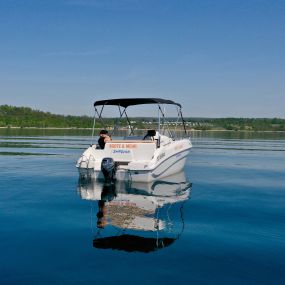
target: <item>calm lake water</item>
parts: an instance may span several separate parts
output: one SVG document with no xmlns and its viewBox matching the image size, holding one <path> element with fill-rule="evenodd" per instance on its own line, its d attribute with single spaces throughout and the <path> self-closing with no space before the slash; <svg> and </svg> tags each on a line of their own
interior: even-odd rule
<svg viewBox="0 0 285 285">
<path fill-rule="evenodd" d="M 192 284 L 285 284 L 285 134 L 235 133 L 194 133 L 192 139 L 194 146 L 184 171 L 173 177 L 150 184 L 117 183 L 113 185 L 93 182 L 87 179 L 80 180 L 74 163 L 90 142 L 89 131 L 83 133 L 72 131 L 0 130 L 0 284 Z"/>
</svg>

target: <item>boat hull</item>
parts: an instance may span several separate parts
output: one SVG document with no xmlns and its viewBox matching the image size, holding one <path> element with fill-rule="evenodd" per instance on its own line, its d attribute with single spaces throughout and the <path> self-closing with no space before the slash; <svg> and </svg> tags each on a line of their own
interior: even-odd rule
<svg viewBox="0 0 285 285">
<path fill-rule="evenodd" d="M 158 163 L 153 167 L 149 169 L 143 170 L 145 169 L 128 169 L 130 168 L 122 169 L 118 169 L 116 172 L 116 180 L 121 181 L 128 180 L 136 182 L 149 182 L 163 178 L 177 173 L 181 171 L 184 167 L 188 156 L 190 151 L 190 148 L 181 151 L 172 155 L 167 157 L 159 163 Z M 105 179 L 103 174 L 101 170 L 97 170 L 93 168 L 78 168 L 80 176 L 90 177 L 94 179 L 103 180 Z"/>
</svg>

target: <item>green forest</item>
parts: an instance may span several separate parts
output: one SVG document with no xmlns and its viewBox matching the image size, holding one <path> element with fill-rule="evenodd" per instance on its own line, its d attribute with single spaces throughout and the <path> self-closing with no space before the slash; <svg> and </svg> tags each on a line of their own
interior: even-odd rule
<svg viewBox="0 0 285 285">
<path fill-rule="evenodd" d="M 32 109 L 28 107 L 18 107 L 6 105 L 0 105 L 0 127 L 5 127 L 9 128 L 14 127 L 27 128 L 31 127 L 40 128 L 92 128 L 93 122 L 93 117 L 83 116 L 59 115 Z M 221 130 L 244 131 L 285 131 L 285 119 L 277 118 L 184 118 L 187 129 L 200 130 Z M 150 128 L 156 124 L 156 118 L 142 118 L 140 117 L 131 119 L 133 126 L 137 128 Z M 109 119 L 111 118 L 105 120 L 105 125 L 99 120 L 96 121 L 96 127 L 99 128 L 113 125 L 116 119 Z M 176 122 L 176 118 L 166 118 L 164 124 L 169 126 L 171 128 Z M 127 123 L 124 119 L 121 123 L 122 127 L 126 126 Z"/>
<path fill-rule="evenodd" d="M 88 128 L 92 127 L 93 119 L 87 116 L 68 116 L 51 114 L 50 112 L 45 112 L 37 110 L 34 110 L 28 107 L 17 107 L 5 105 L 0 105 L 0 127 L 23 127 L 52 128 L 52 127 L 57 128 Z"/>
</svg>

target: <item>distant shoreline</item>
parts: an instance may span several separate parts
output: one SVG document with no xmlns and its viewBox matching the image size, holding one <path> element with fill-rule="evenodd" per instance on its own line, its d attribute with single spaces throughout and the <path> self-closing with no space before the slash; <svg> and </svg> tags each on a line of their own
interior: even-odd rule
<svg viewBox="0 0 285 285">
<path fill-rule="evenodd" d="M 34 110 L 28 107 L 18 107 L 6 105 L 0 105 L 0 123 L 1 129 L 6 128 L 14 129 L 37 130 L 90 130 L 94 123 L 94 118 L 85 116 L 58 115 L 47 112 L 43 112 L 38 110 Z M 242 133 L 265 132 L 285 132 L 285 119 L 277 118 L 194 118 L 188 117 L 184 119 L 184 124 L 190 132 L 197 133 L 205 131 L 212 132 L 230 132 L 234 131 Z M 151 117 L 132 117 L 131 123 L 134 129 L 141 129 L 143 130 L 156 128 L 158 123 L 157 118 Z M 162 125 L 170 129 L 183 128 L 183 122 L 171 117 L 163 119 Z M 108 126 L 108 131 L 116 122 L 117 118 L 104 118 L 104 124 L 99 120 L 96 121 L 96 129 L 104 128 L 104 125 Z M 127 126 L 128 123 L 126 118 L 122 118 L 120 127 Z"/>
<path fill-rule="evenodd" d="M 257 131 L 251 130 L 235 130 L 217 129 L 205 130 L 189 129 L 188 132 L 223 132 L 242 133 L 285 133 L 285 131 L 268 130 L 264 131 L 258 130 Z M 87 128 L 69 127 L 65 127 L 61 128 L 57 127 L 14 127 L 10 126 L 12 127 L 0 127 L 0 129 L 9 129 L 36 130 L 88 130 L 92 131 L 92 128 Z M 139 130 L 147 130 L 147 128 L 143 129 L 136 129 Z M 102 128 L 95 128 L 95 130 L 99 130 Z"/>
</svg>

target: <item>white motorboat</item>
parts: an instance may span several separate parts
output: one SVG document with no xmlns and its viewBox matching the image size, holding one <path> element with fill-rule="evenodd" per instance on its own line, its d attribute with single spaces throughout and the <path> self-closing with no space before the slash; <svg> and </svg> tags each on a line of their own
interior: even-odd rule
<svg viewBox="0 0 285 285">
<path fill-rule="evenodd" d="M 183 169 L 192 146 L 190 139 L 187 135 L 184 119 L 182 115 L 182 108 L 180 104 L 173 101 L 157 98 L 124 98 L 122 99 L 112 99 L 97 101 L 94 104 L 95 112 L 92 139 L 94 136 L 95 122 L 97 117 L 102 121 L 102 113 L 105 106 L 116 106 L 119 111 L 119 119 L 126 118 L 128 125 L 129 135 L 121 139 L 114 139 L 106 143 L 103 150 L 96 144 L 92 144 L 86 149 L 78 160 L 76 165 L 81 175 L 87 175 L 91 174 L 95 179 L 120 180 L 130 180 L 140 182 L 148 182 L 163 178 L 176 173 Z M 127 114 L 126 109 L 130 107 L 144 104 L 155 104 L 158 108 L 158 113 L 157 130 L 148 130 L 145 136 L 135 136 L 135 131 L 131 123 Z M 179 139 L 175 138 L 172 131 L 165 127 L 166 116 L 164 109 L 164 104 L 172 105 L 176 108 L 178 115 L 175 126 L 179 125 L 183 127 L 183 135 Z M 114 125 L 114 130 L 118 128 Z"/>
</svg>

